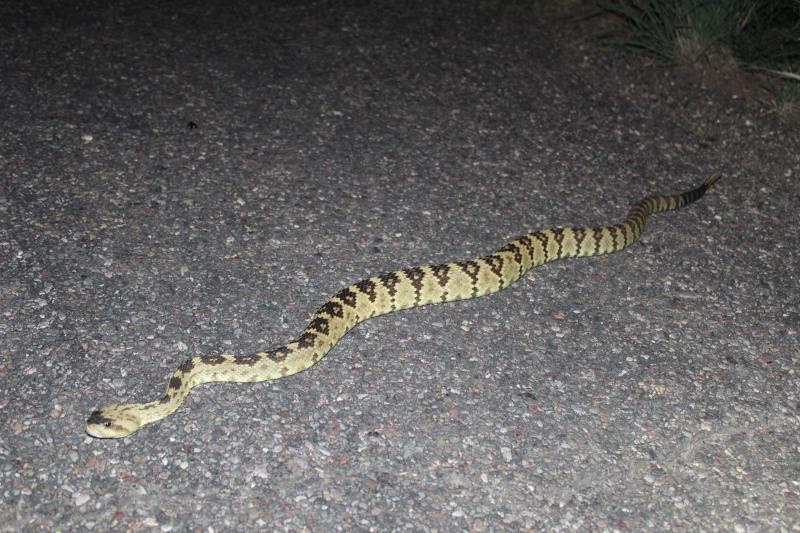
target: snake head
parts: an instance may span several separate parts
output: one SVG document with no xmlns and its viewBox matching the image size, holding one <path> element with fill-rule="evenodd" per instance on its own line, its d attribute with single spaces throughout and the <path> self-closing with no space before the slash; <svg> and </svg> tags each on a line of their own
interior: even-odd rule
<svg viewBox="0 0 800 533">
<path fill-rule="evenodd" d="M 85 429 L 86 433 L 95 438 L 115 438 L 124 437 L 138 430 L 142 425 L 139 417 L 128 412 L 119 405 L 108 405 L 91 413 L 90 417 L 86 420 Z"/>
</svg>

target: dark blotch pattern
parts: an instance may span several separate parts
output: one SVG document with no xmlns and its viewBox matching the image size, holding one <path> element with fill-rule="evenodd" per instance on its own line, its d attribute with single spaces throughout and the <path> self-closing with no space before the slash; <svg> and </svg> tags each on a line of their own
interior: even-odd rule
<svg viewBox="0 0 800 533">
<path fill-rule="evenodd" d="M 594 228 L 592 231 L 595 244 L 594 249 L 592 253 L 597 254 L 600 250 L 601 241 L 603 234 L 603 228 Z M 616 246 L 614 242 L 612 242 L 612 246 Z M 613 240 L 613 234 L 612 237 Z"/>
<path fill-rule="evenodd" d="M 554 240 L 558 245 L 556 253 L 556 258 L 560 258 L 563 254 L 563 250 L 564 230 L 563 228 L 554 228 L 550 231 L 552 231 Z"/>
<path fill-rule="evenodd" d="M 188 373 L 192 371 L 194 367 L 194 361 L 193 359 L 189 359 L 185 361 L 184 361 L 180 367 L 177 369 L 180 371 L 184 373 L 184 374 Z"/>
<path fill-rule="evenodd" d="M 283 346 L 270 351 L 266 352 L 267 357 L 274 362 L 279 363 L 283 362 L 293 351 L 287 347 Z"/>
<path fill-rule="evenodd" d="M 481 259 L 488 264 L 493 273 L 499 277 L 502 277 L 502 272 L 505 261 L 503 257 L 499 255 L 492 254 L 484 257 Z"/>
<path fill-rule="evenodd" d="M 340 303 L 330 300 L 320 308 L 318 312 L 326 314 L 332 317 L 341 318 L 343 317 L 343 307 Z"/>
<path fill-rule="evenodd" d="M 449 280 L 450 266 L 447 264 L 439 264 L 441 265 L 432 266 L 431 269 L 434 276 L 437 280 L 440 287 L 444 288 L 447 284 Z"/>
<path fill-rule="evenodd" d="M 621 225 L 617 224 L 612 226 L 608 228 L 610 234 L 612 238 L 612 249 L 615 250 L 621 249 L 625 242 L 625 236 L 624 229 Z"/>
<path fill-rule="evenodd" d="M 418 267 L 414 268 L 409 268 L 402 271 L 404 275 L 408 278 L 411 284 L 415 291 L 415 304 L 419 304 L 421 297 L 421 292 L 425 276 L 425 272 L 421 268 Z"/>
<path fill-rule="evenodd" d="M 572 228 L 576 242 L 576 250 L 575 255 L 579 255 L 585 238 L 587 234 L 587 228 Z"/>
<path fill-rule="evenodd" d="M 470 278 L 472 287 L 472 297 L 476 296 L 478 291 L 477 284 L 479 272 L 481 267 L 476 261 L 469 260 L 465 261 L 460 261 L 455 264 Z"/>
<path fill-rule="evenodd" d="M 201 357 L 201 362 L 205 364 L 212 365 L 218 365 L 224 363 L 226 360 L 224 356 L 220 355 L 209 355 Z"/>
<path fill-rule="evenodd" d="M 316 335 L 314 333 L 306 331 L 298 337 L 296 341 L 299 347 L 303 349 L 308 348 L 312 348 L 314 345 L 316 339 Z"/>
<path fill-rule="evenodd" d="M 531 238 L 537 240 L 540 244 L 542 248 L 543 258 L 544 262 L 548 262 L 550 260 L 548 246 L 548 237 L 540 231 L 530 234 Z"/>
<path fill-rule="evenodd" d="M 533 258 L 534 254 L 533 242 L 530 235 L 526 235 L 518 238 L 517 240 L 526 250 L 529 257 Z"/>
<path fill-rule="evenodd" d="M 356 293 L 352 292 L 349 288 L 344 288 L 333 297 L 339 300 L 344 304 L 352 308 L 356 308 L 357 297 Z"/>
<path fill-rule="evenodd" d="M 516 243 L 512 242 L 507 247 L 508 251 L 512 252 L 515 260 L 520 266 L 520 273 L 522 268 L 523 258 L 522 251 Z"/>
<path fill-rule="evenodd" d="M 387 290 L 390 298 L 394 299 L 397 291 L 397 286 L 401 280 L 395 272 L 389 273 L 379 276 L 381 282 Z"/>
<path fill-rule="evenodd" d="M 366 279 L 359 282 L 354 285 L 359 291 L 365 294 L 368 298 L 370 302 L 375 302 L 377 296 L 375 289 L 375 283 L 370 279 Z"/>
<path fill-rule="evenodd" d="M 498 277 L 498 288 L 503 290 L 504 286 L 504 280 L 502 274 L 502 272 L 505 261 L 502 256 L 492 254 L 481 258 L 489 267 L 492 272 Z"/>
<path fill-rule="evenodd" d="M 328 335 L 330 331 L 330 325 L 329 320 L 324 317 L 320 316 L 315 316 L 309 324 L 306 329 L 315 331 L 323 335 Z"/>
<path fill-rule="evenodd" d="M 440 298 L 442 302 L 447 302 L 448 291 L 444 288 L 446 287 L 450 277 L 450 266 L 447 264 L 439 264 L 431 267 L 432 272 L 437 281 L 439 285 L 443 290 Z"/>
<path fill-rule="evenodd" d="M 239 365 L 253 366 L 260 361 L 261 357 L 259 354 L 252 354 L 248 355 L 240 355 L 234 356 L 233 363 Z"/>
<path fill-rule="evenodd" d="M 177 376 L 172 376 L 168 384 L 168 388 L 172 390 L 177 390 L 181 388 L 182 382 L 181 378 Z"/>
<path fill-rule="evenodd" d="M 424 271 L 421 268 L 417 267 L 415 268 L 409 268 L 402 271 L 404 275 L 408 278 L 414 288 L 418 291 L 421 289 L 425 275 Z"/>
<path fill-rule="evenodd" d="M 503 253 L 507 252 L 513 254 L 513 260 L 517 263 L 518 267 L 518 272 L 519 276 L 523 275 L 523 263 L 522 250 L 516 242 L 512 241 L 507 244 L 497 252 L 499 253 Z"/>
</svg>

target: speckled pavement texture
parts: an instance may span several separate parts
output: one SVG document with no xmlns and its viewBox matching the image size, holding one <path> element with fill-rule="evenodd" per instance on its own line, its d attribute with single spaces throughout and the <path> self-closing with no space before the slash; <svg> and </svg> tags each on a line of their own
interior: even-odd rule
<svg viewBox="0 0 800 533">
<path fill-rule="evenodd" d="M 799 362 L 800 135 L 741 99 L 720 93 L 671 71 L 584 42 L 580 29 L 509 2 L 287 1 L 281 2 L 97 2 L 3 3 L 0 9 L 0 177 L 0 531 L 668 531 L 795 531 L 800 529 Z M 287 343 L 326 298 L 348 283 L 392 269 L 480 256 L 527 230 L 553 226 L 614 224 L 642 196 L 690 189 L 716 168 L 724 172 L 720 186 L 690 208 L 653 217 L 641 241 L 618 255 L 546 264 L 506 291 L 485 298 L 389 314 L 356 327 L 319 365 L 289 379 L 249 385 L 218 384 L 199 387 L 177 413 L 123 440 L 96 440 L 83 433 L 84 418 L 101 403 L 156 399 L 173 369 L 192 354 L 246 353 Z"/>
</svg>

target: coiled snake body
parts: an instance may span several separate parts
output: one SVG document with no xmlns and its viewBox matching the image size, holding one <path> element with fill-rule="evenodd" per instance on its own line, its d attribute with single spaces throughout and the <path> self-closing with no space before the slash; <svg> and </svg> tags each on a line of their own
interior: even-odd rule
<svg viewBox="0 0 800 533">
<path fill-rule="evenodd" d="M 309 368 L 317 362 L 351 329 L 361 321 L 395 311 L 424 305 L 479 297 L 496 292 L 511 285 L 532 268 L 558 259 L 606 254 L 622 250 L 632 244 L 644 230 L 646 218 L 651 214 L 680 208 L 699 199 L 720 177 L 719 172 L 706 177 L 703 184 L 693 190 L 674 195 L 649 197 L 633 205 L 622 222 L 611 226 L 592 228 L 554 228 L 535 231 L 511 241 L 497 251 L 475 259 L 405 269 L 362 280 L 341 290 L 320 307 L 306 327 L 295 340 L 281 347 L 249 355 L 215 355 L 194 357 L 184 362 L 170 377 L 165 394 L 161 399 L 152 402 L 105 406 L 91 414 L 86 423 L 86 432 L 93 437 L 108 438 L 127 436 L 143 426 L 168 416 L 180 406 L 193 387 L 210 382 L 255 382 L 285 377 Z"/>
</svg>

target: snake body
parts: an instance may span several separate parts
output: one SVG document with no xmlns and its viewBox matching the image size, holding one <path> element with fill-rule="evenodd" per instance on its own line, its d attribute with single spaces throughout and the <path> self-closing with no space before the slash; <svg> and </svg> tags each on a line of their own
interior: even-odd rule
<svg viewBox="0 0 800 533">
<path fill-rule="evenodd" d="M 247 355 L 217 355 L 197 356 L 187 360 L 172 373 L 164 395 L 157 401 L 105 406 L 91 413 L 85 427 L 87 434 L 99 438 L 125 437 L 141 427 L 170 415 L 181 405 L 192 388 L 208 382 L 255 382 L 281 378 L 303 371 L 318 362 L 351 329 L 364 320 L 396 311 L 425 305 L 480 297 L 506 288 L 522 277 L 529 269 L 557 259 L 600 255 L 620 251 L 631 245 L 642 234 L 648 215 L 680 208 L 701 198 L 721 176 L 714 172 L 696 189 L 679 194 L 646 198 L 633 205 L 622 222 L 614 225 L 594 228 L 555 228 L 539 230 L 512 240 L 496 251 L 480 258 L 404 269 L 365 279 L 344 288 L 330 298 L 322 305 L 302 332 L 292 342 L 274 349 Z"/>
</svg>

